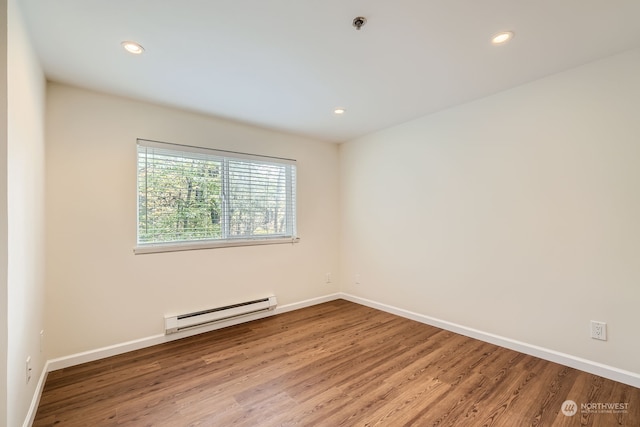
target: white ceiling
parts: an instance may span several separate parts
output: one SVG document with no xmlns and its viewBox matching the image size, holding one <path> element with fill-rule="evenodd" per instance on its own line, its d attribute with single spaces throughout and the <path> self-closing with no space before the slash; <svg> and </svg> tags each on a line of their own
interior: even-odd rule
<svg viewBox="0 0 640 427">
<path fill-rule="evenodd" d="M 612 54 L 640 46 L 640 0 L 54 0 L 20 0 L 34 45 L 50 80 L 176 107 L 330 141 L 346 141 L 380 129 L 519 85 Z M 514 30 L 515 38 L 505 46 L 491 46 L 490 37 L 501 30 Z M 134 56 L 121 49 L 122 40 L 137 40 L 146 50 L 142 56 Z M 369 22 L 358 32 L 352 27 L 352 19 L 359 15 L 365 16 Z M 335 106 L 348 109 L 344 116 L 333 115 Z"/>
</svg>

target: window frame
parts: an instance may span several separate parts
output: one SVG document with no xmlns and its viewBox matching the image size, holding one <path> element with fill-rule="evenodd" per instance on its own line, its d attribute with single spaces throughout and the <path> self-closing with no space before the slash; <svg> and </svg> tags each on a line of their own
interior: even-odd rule
<svg viewBox="0 0 640 427">
<path fill-rule="evenodd" d="M 138 138 L 136 144 L 136 245 L 134 249 L 134 254 L 142 254 L 232 247 L 298 243 L 300 239 L 297 235 L 297 185 L 296 160 L 285 158 L 259 155 L 201 147 L 177 144 Z M 221 160 L 223 166 L 221 172 L 223 176 L 221 185 L 225 188 L 226 197 L 221 197 L 222 206 L 221 213 L 221 227 L 228 228 L 222 231 L 223 238 L 196 239 L 158 242 L 140 242 L 140 183 L 139 172 L 140 148 L 156 148 L 169 151 L 174 151 L 177 156 L 181 153 L 189 153 L 210 158 L 216 161 Z M 228 166 L 230 162 L 260 163 L 281 166 L 285 166 L 286 177 L 285 181 L 286 193 L 286 217 L 291 221 L 284 235 L 267 235 L 263 236 L 254 234 L 250 237 L 244 236 L 230 236 L 228 226 L 230 221 L 229 210 L 229 171 Z"/>
</svg>

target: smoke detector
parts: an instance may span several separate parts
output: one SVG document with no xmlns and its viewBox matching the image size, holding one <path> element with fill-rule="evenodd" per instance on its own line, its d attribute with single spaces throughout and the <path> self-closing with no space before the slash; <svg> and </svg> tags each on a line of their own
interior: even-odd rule
<svg viewBox="0 0 640 427">
<path fill-rule="evenodd" d="M 359 16 L 355 18 L 354 17 L 352 24 L 356 29 L 357 30 L 359 30 L 366 24 L 367 20 L 365 17 Z"/>
</svg>

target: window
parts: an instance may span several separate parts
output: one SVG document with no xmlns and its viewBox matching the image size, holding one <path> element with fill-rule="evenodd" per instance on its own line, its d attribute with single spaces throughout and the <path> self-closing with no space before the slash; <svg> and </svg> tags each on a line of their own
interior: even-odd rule
<svg viewBox="0 0 640 427">
<path fill-rule="evenodd" d="M 296 241 L 296 217 L 295 208 L 296 168 L 294 160 L 275 158 L 164 143 L 139 139 L 137 148 L 138 168 L 138 235 L 136 253 L 141 253 L 269 243 L 282 243 Z"/>
</svg>

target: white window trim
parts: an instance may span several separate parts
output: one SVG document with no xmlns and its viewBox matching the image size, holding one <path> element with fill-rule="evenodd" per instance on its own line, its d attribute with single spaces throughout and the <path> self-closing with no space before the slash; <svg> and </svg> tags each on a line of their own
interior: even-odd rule
<svg viewBox="0 0 640 427">
<path fill-rule="evenodd" d="M 234 247 L 271 245 L 280 244 L 294 244 L 300 242 L 300 237 L 296 235 L 292 236 L 274 236 L 263 238 L 252 238 L 248 239 L 240 238 L 236 238 L 216 240 L 211 239 L 199 240 L 136 244 L 133 250 L 134 254 L 145 254 L 171 252 Z M 230 156 L 237 159 L 255 160 L 264 161 L 274 160 L 278 163 L 285 164 L 296 165 L 296 160 L 284 158 L 265 156 L 229 151 L 182 145 L 138 138 L 137 143 L 142 146 L 149 147 L 165 148 L 172 146 L 184 151 L 188 151 L 196 153 L 218 155 L 223 157 Z M 294 202 L 294 210 L 298 210 L 295 206 L 296 196 Z M 136 236 L 138 224 L 136 220 Z"/>
<path fill-rule="evenodd" d="M 301 242 L 299 237 L 285 237 L 281 238 L 255 239 L 222 240 L 220 241 L 210 240 L 183 242 L 162 243 L 154 244 L 137 245 L 134 249 L 134 254 L 145 254 L 169 252 L 197 250 L 233 247 L 270 245 L 281 244 L 293 244 Z"/>
</svg>

